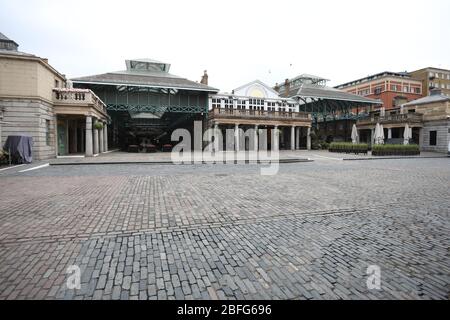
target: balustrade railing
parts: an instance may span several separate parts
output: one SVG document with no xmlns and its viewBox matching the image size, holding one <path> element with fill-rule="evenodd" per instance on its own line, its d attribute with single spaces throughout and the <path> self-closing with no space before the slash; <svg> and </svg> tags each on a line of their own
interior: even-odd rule
<svg viewBox="0 0 450 320">
<path fill-rule="evenodd" d="M 101 99 L 96 96 L 91 90 L 85 89 L 74 89 L 58 88 L 53 89 L 53 99 L 55 103 L 67 105 L 74 105 L 78 106 L 83 105 L 93 105 L 94 108 L 106 114 L 106 106 Z"/>
<path fill-rule="evenodd" d="M 225 117 L 248 118 L 255 118 L 278 119 L 297 119 L 310 120 L 312 116 L 308 113 L 299 112 L 281 111 L 255 110 L 240 109 L 215 108 L 210 111 L 211 116 Z"/>
</svg>

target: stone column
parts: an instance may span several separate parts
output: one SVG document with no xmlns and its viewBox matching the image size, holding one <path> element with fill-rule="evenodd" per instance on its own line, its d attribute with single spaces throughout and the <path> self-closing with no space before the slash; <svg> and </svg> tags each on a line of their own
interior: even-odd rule
<svg viewBox="0 0 450 320">
<path fill-rule="evenodd" d="M 272 144 L 272 151 L 279 151 L 279 137 L 278 126 L 274 126 L 274 131 Z"/>
<path fill-rule="evenodd" d="M 388 139 L 392 139 L 392 129 L 390 128 L 388 128 Z"/>
<path fill-rule="evenodd" d="M 258 142 L 259 144 L 258 137 L 258 125 L 255 125 L 254 131 L 255 129 L 254 140 L 254 151 L 258 151 Z"/>
<path fill-rule="evenodd" d="M 98 130 L 97 130 L 99 134 L 99 153 L 103 153 L 104 151 L 104 141 L 103 128 Z"/>
<path fill-rule="evenodd" d="M 307 150 L 311 150 L 311 129 L 312 128 L 308 127 L 307 132 Z"/>
<path fill-rule="evenodd" d="M 300 148 L 300 133 L 301 127 L 296 127 L 296 150 L 299 150 Z"/>
<path fill-rule="evenodd" d="M 99 139 L 98 130 L 94 128 L 93 129 L 93 152 L 94 154 L 98 154 L 99 152 Z"/>
<path fill-rule="evenodd" d="M 295 150 L 295 128 L 296 130 L 295 126 L 291 126 L 291 135 L 290 139 L 291 148 L 292 151 Z"/>
<path fill-rule="evenodd" d="M 219 148 L 219 134 L 218 136 L 219 129 L 219 125 L 220 124 L 216 123 L 214 125 L 214 142 L 213 147 L 214 145 L 214 151 L 216 152 L 220 151 Z"/>
<path fill-rule="evenodd" d="M 371 129 L 371 137 L 370 140 L 371 138 L 370 143 L 372 146 L 374 143 L 374 129 Z"/>
<path fill-rule="evenodd" d="M 239 124 L 235 124 L 235 151 L 239 151 L 240 146 L 239 145 Z"/>
<path fill-rule="evenodd" d="M 107 152 L 108 150 L 108 135 L 107 128 L 107 124 L 105 121 L 103 130 L 104 132 L 103 131 L 104 138 L 103 136 L 104 140 L 104 149 L 103 147 L 104 152 Z"/>
<path fill-rule="evenodd" d="M 92 157 L 93 155 L 93 148 L 92 123 L 92 117 L 88 116 L 86 118 L 85 143 L 85 156 L 88 157 Z"/>
</svg>

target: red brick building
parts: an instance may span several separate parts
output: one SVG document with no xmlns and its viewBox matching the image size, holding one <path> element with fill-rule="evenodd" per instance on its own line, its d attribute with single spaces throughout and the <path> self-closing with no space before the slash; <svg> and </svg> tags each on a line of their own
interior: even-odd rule
<svg viewBox="0 0 450 320">
<path fill-rule="evenodd" d="M 383 106 L 387 109 L 398 107 L 402 104 L 423 97 L 423 93 L 422 82 L 419 80 L 412 79 L 411 76 L 405 73 L 383 72 L 378 74 L 377 74 L 336 86 L 335 88 L 351 93 L 375 99 L 379 99 L 383 102 Z"/>
</svg>

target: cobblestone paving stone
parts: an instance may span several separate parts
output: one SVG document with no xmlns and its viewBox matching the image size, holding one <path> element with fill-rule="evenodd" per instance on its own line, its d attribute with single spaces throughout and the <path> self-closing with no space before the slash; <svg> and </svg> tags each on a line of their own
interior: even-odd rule
<svg viewBox="0 0 450 320">
<path fill-rule="evenodd" d="M 415 159 L 354 162 L 323 161 L 281 165 L 279 174 L 271 177 L 259 175 L 259 167 L 247 165 L 161 166 L 127 165 L 54 167 L 23 173 L 1 173 L 0 182 L 0 299 L 336 299 L 450 299 L 450 237 L 449 208 L 450 165 L 448 159 Z M 366 268 L 375 264 L 381 267 L 381 290 L 368 290 L 366 286 Z M 81 266 L 81 290 L 68 290 L 66 268 L 71 265 Z"/>
</svg>

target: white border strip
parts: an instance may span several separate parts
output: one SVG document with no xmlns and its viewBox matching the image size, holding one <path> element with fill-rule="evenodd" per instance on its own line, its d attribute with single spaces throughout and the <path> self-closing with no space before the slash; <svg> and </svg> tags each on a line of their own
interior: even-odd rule
<svg viewBox="0 0 450 320">
<path fill-rule="evenodd" d="M 26 164 L 22 164 L 18 165 L 12 166 L 9 167 L 0 169 L 0 172 L 3 171 L 10 169 L 17 168 L 25 165 Z"/>
<path fill-rule="evenodd" d="M 40 169 L 46 167 L 47 167 L 51 164 L 48 163 L 35 167 L 19 171 L 19 173 L 21 173 L 34 170 Z"/>
<path fill-rule="evenodd" d="M 115 152 L 121 150 L 119 149 L 115 149 L 113 150 L 109 150 L 105 152 L 102 153 L 107 154 Z"/>
<path fill-rule="evenodd" d="M 333 160 L 339 161 L 343 161 L 345 159 L 341 158 L 336 158 L 323 156 L 315 154 L 311 154 L 312 156 L 322 158 Z"/>
</svg>

